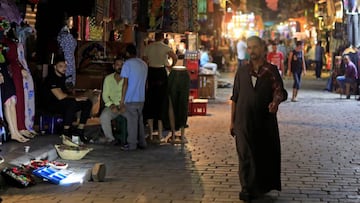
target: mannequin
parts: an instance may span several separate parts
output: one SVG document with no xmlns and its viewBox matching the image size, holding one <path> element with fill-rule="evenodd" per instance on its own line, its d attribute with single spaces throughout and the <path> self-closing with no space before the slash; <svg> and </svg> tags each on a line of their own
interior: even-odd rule
<svg viewBox="0 0 360 203">
<path fill-rule="evenodd" d="M 20 134 L 28 138 L 32 138 L 36 136 L 26 129 L 25 124 L 25 107 L 24 94 L 23 77 L 26 78 L 28 77 L 27 72 L 18 61 L 18 57 L 17 48 L 18 39 L 16 38 L 15 33 L 16 25 L 11 23 L 11 28 L 6 34 L 4 38 L 3 43 L 10 49 L 6 52 L 5 56 L 10 68 L 12 75 L 12 79 L 14 83 L 15 87 L 16 99 L 15 105 L 16 113 L 17 129 L 19 130 Z"/>
<path fill-rule="evenodd" d="M 1 97 L 4 109 L 5 118 L 8 124 L 10 133 L 11 135 L 11 139 L 15 140 L 19 142 L 26 142 L 29 140 L 23 136 L 18 130 L 17 123 L 16 109 L 15 108 L 16 104 L 15 87 L 12 80 L 11 76 L 9 74 L 6 63 L 1 61 L 0 62 L 0 77 Z M 2 53 L 0 53 L 0 56 L 2 56 Z"/>
<path fill-rule="evenodd" d="M 169 120 L 172 138 L 172 142 L 176 142 L 176 137 L 175 132 L 180 129 L 181 143 L 184 143 L 185 129 L 187 124 L 188 104 L 189 93 L 190 87 L 190 77 L 187 70 L 185 66 L 174 66 L 171 70 L 169 77 L 168 91 L 169 97 Z"/>
</svg>

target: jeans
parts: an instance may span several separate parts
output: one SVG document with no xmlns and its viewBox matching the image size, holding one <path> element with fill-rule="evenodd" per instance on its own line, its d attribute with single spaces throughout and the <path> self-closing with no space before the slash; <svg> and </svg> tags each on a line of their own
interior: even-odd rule
<svg viewBox="0 0 360 203">
<path fill-rule="evenodd" d="M 350 78 L 347 78 L 343 75 L 344 76 L 340 76 L 336 77 L 336 81 L 337 80 L 339 84 L 342 89 L 345 89 L 345 85 L 346 83 L 350 83 L 350 84 L 355 82 L 355 80 Z"/>
<path fill-rule="evenodd" d="M 350 44 L 356 47 L 357 47 L 360 45 L 359 42 L 359 27 L 358 14 L 348 14 L 347 17 L 347 30 L 348 40 Z"/>
<path fill-rule="evenodd" d="M 300 89 L 301 81 L 301 76 L 302 72 L 294 72 L 293 75 L 294 82 L 293 84 L 293 88 L 296 89 Z"/>
<path fill-rule="evenodd" d="M 132 150 L 136 149 L 138 145 L 142 147 L 146 147 L 145 133 L 143 120 L 143 116 L 142 112 L 144 104 L 143 102 L 128 102 L 130 103 L 125 103 L 125 109 L 126 109 L 123 115 L 127 120 L 127 124 L 128 134 L 127 142 L 129 146 L 129 149 Z"/>
</svg>

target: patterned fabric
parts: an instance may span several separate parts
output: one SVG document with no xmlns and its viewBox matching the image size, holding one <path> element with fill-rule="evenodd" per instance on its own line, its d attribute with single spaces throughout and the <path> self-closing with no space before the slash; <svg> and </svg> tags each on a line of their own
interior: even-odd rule
<svg viewBox="0 0 360 203">
<path fill-rule="evenodd" d="M 76 79 L 76 75 L 75 56 L 75 50 L 77 45 L 77 41 L 70 32 L 64 29 L 62 29 L 59 34 L 57 38 L 58 44 L 59 42 L 60 47 L 64 54 L 65 59 L 67 63 L 66 73 L 65 73 L 67 80 L 66 78 L 66 83 L 72 83 L 73 86 L 75 86 Z"/>
<path fill-rule="evenodd" d="M 95 18 L 96 20 L 96 24 L 100 24 L 102 22 L 104 15 L 104 4 L 105 0 L 96 0 L 96 14 Z"/>
<path fill-rule="evenodd" d="M 164 0 L 151 0 L 153 1 L 149 1 L 149 29 L 154 31 L 156 30 L 160 30 L 162 29 L 162 25 L 163 13 Z"/>
<path fill-rule="evenodd" d="M 201 14 L 206 14 L 207 10 L 207 0 L 198 0 L 198 13 Z"/>
<path fill-rule="evenodd" d="M 183 33 L 187 31 L 197 31 L 199 26 L 197 22 L 197 0 L 176 1 L 170 0 L 165 0 L 164 5 L 164 11 L 163 30 L 165 31 L 179 33 Z"/>
<path fill-rule="evenodd" d="M 32 79 L 31 71 L 29 70 L 27 62 L 25 56 L 24 48 L 22 44 L 23 43 L 18 43 L 17 51 L 18 53 L 18 59 L 19 61 L 27 72 L 27 77 L 23 78 L 24 95 L 25 113 L 25 126 L 27 130 L 31 131 L 35 130 L 33 128 L 34 124 L 35 114 L 35 95 L 33 77 Z"/>
<path fill-rule="evenodd" d="M 120 0 L 121 7 L 120 14 L 121 12 L 121 17 L 122 21 L 126 24 L 131 24 L 133 23 L 132 4 L 133 2 L 130 0 Z"/>
</svg>

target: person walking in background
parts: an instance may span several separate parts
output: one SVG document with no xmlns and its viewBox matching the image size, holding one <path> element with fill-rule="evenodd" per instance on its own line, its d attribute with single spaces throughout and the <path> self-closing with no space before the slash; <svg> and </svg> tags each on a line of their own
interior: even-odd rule
<svg viewBox="0 0 360 203">
<path fill-rule="evenodd" d="M 315 48 L 315 63 L 316 65 L 315 70 L 315 74 L 317 79 L 321 79 L 321 74 L 324 60 L 325 56 L 324 48 L 322 46 L 322 42 L 320 41 L 319 40 Z"/>
<path fill-rule="evenodd" d="M 238 42 L 236 47 L 237 49 L 238 65 L 238 67 L 242 67 L 241 66 L 245 65 L 246 59 L 246 52 L 247 46 L 245 40 L 246 42 L 246 40 L 245 36 L 242 36 Z"/>
<path fill-rule="evenodd" d="M 104 100 L 105 107 L 101 113 L 100 117 L 100 121 L 102 129 L 104 133 L 107 143 L 112 143 L 117 144 L 117 142 L 113 135 L 111 123 L 111 120 L 115 119 L 117 116 L 121 115 L 120 108 L 120 103 L 122 94 L 123 80 L 120 76 L 121 70 L 124 60 L 122 57 L 119 57 L 114 60 L 113 66 L 114 72 L 106 76 L 103 83 L 102 96 L 103 102 Z"/>
<path fill-rule="evenodd" d="M 266 46 L 264 41 L 255 35 L 247 39 L 247 47 L 250 58 L 250 63 L 238 69 L 235 76 L 232 98 L 230 134 L 235 137 L 239 163 L 239 177 L 242 190 L 239 194 L 239 200 L 250 201 L 272 190 L 281 190 L 280 167 L 281 163 L 280 140 L 277 119 L 277 112 L 279 104 L 287 99 L 287 93 L 284 88 L 282 79 L 276 66 L 266 62 L 265 53 Z"/>
<path fill-rule="evenodd" d="M 128 145 L 121 148 L 124 150 L 134 150 L 138 148 L 144 148 L 147 146 L 145 138 L 144 126 L 143 119 L 143 110 L 145 99 L 145 89 L 148 70 L 147 64 L 144 61 L 137 57 L 136 46 L 130 43 L 126 48 L 126 55 L 128 58 L 123 65 L 121 76 L 124 80 L 123 84 L 121 100 L 120 104 L 125 110 L 123 114 L 127 121 L 128 136 L 127 141 Z"/>
<path fill-rule="evenodd" d="M 279 40 L 279 43 L 277 47 L 278 51 L 282 53 L 284 59 L 283 60 L 283 75 L 287 74 L 286 73 L 287 60 L 288 52 L 284 42 L 284 40 Z"/>
<path fill-rule="evenodd" d="M 303 51 L 303 42 L 297 40 L 295 49 L 291 52 L 289 53 L 288 62 L 288 68 L 289 66 L 288 73 L 289 77 L 291 73 L 292 73 L 294 81 L 293 86 L 293 90 L 291 102 L 297 102 L 298 100 L 297 101 L 298 90 L 300 89 L 301 81 L 301 76 L 306 73 L 306 68 L 304 56 Z"/>
<path fill-rule="evenodd" d="M 167 92 L 167 84 L 168 78 L 166 68 L 169 64 L 168 63 L 168 57 L 172 58 L 172 64 L 170 64 L 170 68 L 177 63 L 177 56 L 173 50 L 167 45 L 163 42 L 164 38 L 164 34 L 160 32 L 155 34 L 155 42 L 151 43 L 146 48 L 145 46 L 143 59 L 148 65 L 147 89 L 146 94 L 146 98 L 144 106 L 144 116 L 147 121 L 149 128 L 149 135 L 151 139 L 154 128 L 154 120 L 158 122 L 158 135 L 160 142 L 163 137 L 162 130 L 163 132 L 163 126 L 162 119 L 164 119 L 164 115 L 168 113 L 167 101 L 168 97 Z"/>
<path fill-rule="evenodd" d="M 282 53 L 283 52 L 278 51 L 276 42 L 273 42 L 272 45 L 272 51 L 267 54 L 267 61 L 272 64 L 277 66 L 278 69 L 281 77 L 284 71 L 284 57 Z"/>
</svg>

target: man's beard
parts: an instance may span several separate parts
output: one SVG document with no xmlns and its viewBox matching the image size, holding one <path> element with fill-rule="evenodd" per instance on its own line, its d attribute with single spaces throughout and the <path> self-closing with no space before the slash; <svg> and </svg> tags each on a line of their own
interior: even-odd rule
<svg viewBox="0 0 360 203">
<path fill-rule="evenodd" d="M 65 73 L 62 73 L 55 69 L 55 72 L 62 76 L 65 76 Z"/>
</svg>

